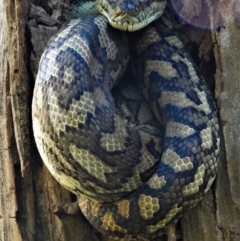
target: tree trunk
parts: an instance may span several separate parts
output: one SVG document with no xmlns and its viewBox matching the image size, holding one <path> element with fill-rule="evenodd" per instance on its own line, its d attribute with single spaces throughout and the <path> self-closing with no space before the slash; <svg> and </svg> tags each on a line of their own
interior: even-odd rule
<svg viewBox="0 0 240 241">
<path fill-rule="evenodd" d="M 40 56 L 50 38 L 68 18 L 68 0 L 61 0 L 23 1 L 17 0 L 13 1 L 1 0 L 0 5 L 0 122 L 0 171 L 1 181 L 0 192 L 1 196 L 0 205 L 0 241 L 40 241 L 44 240 L 51 241 L 82 241 L 101 240 L 96 235 L 96 231 L 89 225 L 81 215 L 66 215 L 60 219 L 53 213 L 59 206 L 77 199 L 55 181 L 43 164 L 36 148 L 31 127 L 31 99 Z M 202 6 L 207 8 L 211 26 L 215 27 L 216 10 L 223 21 L 224 27 L 216 28 L 212 31 L 205 31 L 176 23 L 183 41 L 188 47 L 194 58 L 202 73 L 215 93 L 219 109 L 219 115 L 221 122 L 221 150 L 218 175 L 214 185 L 199 205 L 184 216 L 178 226 L 182 231 L 181 236 L 177 236 L 177 240 L 194 241 L 235 241 L 240 240 L 240 190 L 238 160 L 240 153 L 240 113 L 239 98 L 240 86 L 239 82 L 240 70 L 240 19 L 234 18 L 240 10 L 239 4 L 234 1 L 225 1 L 223 6 L 221 0 L 211 1 L 197 1 L 198 5 L 191 6 L 188 0 L 174 1 L 180 4 L 185 14 L 191 15 L 190 20 L 203 12 Z M 230 23 L 227 18 L 232 19 Z"/>
</svg>

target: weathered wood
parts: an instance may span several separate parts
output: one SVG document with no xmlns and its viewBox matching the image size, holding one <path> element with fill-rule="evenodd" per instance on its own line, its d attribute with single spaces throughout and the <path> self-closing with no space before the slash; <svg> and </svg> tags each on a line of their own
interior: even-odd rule
<svg viewBox="0 0 240 241">
<path fill-rule="evenodd" d="M 221 29 L 216 38 L 219 49 L 219 54 L 221 61 L 221 73 L 216 80 L 217 86 L 217 95 L 220 108 L 220 115 L 223 135 L 222 142 L 222 152 L 216 191 L 216 196 L 217 216 L 218 226 L 221 232 L 222 238 L 221 240 L 240 240 L 240 171 L 239 167 L 240 147 L 240 99 L 240 53 L 239 49 L 240 35 L 240 18 L 238 17 L 225 28 Z M 236 15 L 235 9 L 233 4 L 232 9 L 232 16 Z"/>
<path fill-rule="evenodd" d="M 0 130 L 0 170 L 1 184 L 0 193 L 1 197 L 0 208 L 0 231 L 1 229 L 0 236 L 1 240 L 16 240 L 21 241 L 22 239 L 17 221 L 17 216 L 18 206 L 16 194 L 15 174 L 14 165 L 15 163 L 19 162 L 19 158 L 15 159 L 17 151 L 16 144 L 13 142 L 14 136 L 12 108 L 12 100 L 11 83 L 14 72 L 12 69 L 12 64 L 9 60 L 10 55 L 16 56 L 18 52 L 17 50 L 18 44 L 17 35 L 11 36 L 9 30 L 16 30 L 16 25 L 6 16 L 12 11 L 5 5 L 0 5 L 0 22 L 1 20 L 0 29 L 0 47 L 1 45 L 0 54 L 0 83 L 1 87 L 0 102 L 1 125 Z M 12 10 L 15 10 L 14 6 Z"/>
</svg>

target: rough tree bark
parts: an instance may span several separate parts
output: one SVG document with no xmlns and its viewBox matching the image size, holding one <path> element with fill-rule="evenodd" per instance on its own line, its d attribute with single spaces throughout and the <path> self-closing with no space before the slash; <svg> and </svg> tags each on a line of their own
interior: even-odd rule
<svg viewBox="0 0 240 241">
<path fill-rule="evenodd" d="M 39 58 L 50 37 L 57 32 L 62 23 L 68 19 L 68 0 L 35 0 L 13 1 L 1 0 L 0 6 L 0 138 L 0 241 L 43 241 L 63 241 L 100 240 L 96 233 L 81 215 L 77 216 L 65 216 L 60 220 L 54 213 L 58 205 L 71 202 L 76 198 L 59 185 L 51 176 L 43 164 L 40 158 L 34 143 L 31 126 L 31 101 L 35 76 L 37 71 Z M 221 150 L 218 176 L 212 188 L 200 204 L 182 218 L 180 227 L 182 231 L 181 239 L 185 241 L 235 241 L 240 240 L 240 178 L 238 164 L 240 153 L 240 108 L 239 104 L 240 80 L 240 18 L 235 17 L 240 11 L 239 3 L 233 0 L 225 1 L 220 0 L 210 1 L 197 0 L 192 4 L 189 0 L 174 1 L 181 7 L 181 12 L 190 21 L 205 12 L 212 26 L 217 26 L 215 21 L 217 16 L 222 26 L 212 31 L 207 31 L 185 26 L 176 21 L 176 23 L 183 41 L 188 47 L 201 71 L 215 94 L 219 109 L 219 115 L 221 122 Z M 218 10 L 219 15 L 214 14 Z"/>
</svg>

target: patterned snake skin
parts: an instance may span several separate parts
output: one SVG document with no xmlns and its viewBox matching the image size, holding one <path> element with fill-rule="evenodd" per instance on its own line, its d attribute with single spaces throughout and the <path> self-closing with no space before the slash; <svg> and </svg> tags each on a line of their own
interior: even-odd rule
<svg viewBox="0 0 240 241">
<path fill-rule="evenodd" d="M 209 189 L 216 175 L 219 149 L 218 121 L 216 107 L 213 98 L 204 81 L 198 72 L 177 36 L 171 22 L 164 16 L 138 31 L 130 33 L 111 28 L 107 18 L 101 15 L 95 15 L 73 20 L 51 40 L 41 59 L 33 96 L 32 111 L 34 135 L 39 152 L 45 164 L 53 176 L 67 189 L 79 196 L 79 206 L 89 222 L 110 240 L 156 240 L 170 223 L 179 219 L 182 214 L 197 204 Z M 128 86 L 134 79 L 150 109 L 136 107 L 143 121 L 129 121 L 120 115 L 122 102 L 113 98 L 112 92 L 119 94 L 117 85 L 127 67 L 130 74 L 126 80 Z M 153 112 L 158 123 L 150 126 L 148 121 Z M 129 97 L 131 86 L 120 92 Z M 138 106 L 130 98 L 125 101 L 130 102 L 130 106 Z"/>
</svg>

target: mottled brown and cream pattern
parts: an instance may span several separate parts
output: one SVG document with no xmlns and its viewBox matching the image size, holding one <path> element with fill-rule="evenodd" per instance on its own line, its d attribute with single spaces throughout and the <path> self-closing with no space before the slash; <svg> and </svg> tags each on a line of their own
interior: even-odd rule
<svg viewBox="0 0 240 241">
<path fill-rule="evenodd" d="M 144 5 L 145 1 L 119 1 L 120 6 L 112 6 L 118 2 L 109 0 L 111 7 L 106 7 L 106 3 L 102 1 L 104 11 L 110 9 L 110 17 L 97 15 L 84 17 L 72 21 L 50 41 L 41 59 L 35 86 L 32 106 L 33 128 L 37 146 L 44 163 L 55 178 L 65 187 L 79 197 L 78 202 L 83 213 L 91 224 L 111 240 L 127 241 L 140 239 L 155 240 L 164 233 L 166 227 L 199 202 L 210 187 L 216 175 L 219 150 L 219 129 L 216 106 L 211 93 L 177 36 L 172 24 L 166 16 L 151 23 L 145 28 L 131 34 L 112 28 L 108 22 L 109 18 L 120 21 L 120 15 L 125 12 L 122 25 L 132 32 L 134 24 L 127 28 L 128 21 L 135 21 L 142 13 L 137 13 L 138 4 Z M 158 1 L 158 4 L 150 3 L 147 10 L 160 8 L 161 14 L 166 1 Z"/>
</svg>

